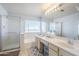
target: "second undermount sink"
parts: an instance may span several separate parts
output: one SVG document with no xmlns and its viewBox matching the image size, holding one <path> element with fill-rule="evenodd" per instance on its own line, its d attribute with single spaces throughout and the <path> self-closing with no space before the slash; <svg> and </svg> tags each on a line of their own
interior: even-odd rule
<svg viewBox="0 0 79 59">
<path fill-rule="evenodd" d="M 68 48 L 69 50 L 69 48 L 76 51 L 77 50 L 79 50 L 79 45 L 77 44 L 70 44 L 66 41 L 59 40 L 55 40 L 54 43 L 56 43 L 56 44 L 65 48 Z"/>
<path fill-rule="evenodd" d="M 60 46 L 64 46 L 62 47 L 66 48 L 64 47 L 69 48 L 73 48 L 71 46 L 73 45 L 71 45 L 66 41 L 58 39 L 56 39 L 52 41 L 54 42 L 54 43 Z"/>
</svg>

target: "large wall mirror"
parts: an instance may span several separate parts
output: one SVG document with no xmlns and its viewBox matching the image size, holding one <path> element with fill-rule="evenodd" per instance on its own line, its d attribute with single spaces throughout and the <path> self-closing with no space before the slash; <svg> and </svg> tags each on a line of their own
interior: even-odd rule
<svg viewBox="0 0 79 59">
<path fill-rule="evenodd" d="M 60 22 L 51 22 L 49 25 L 48 32 L 54 33 L 56 36 L 62 36 L 62 24 L 64 23 Z"/>
</svg>

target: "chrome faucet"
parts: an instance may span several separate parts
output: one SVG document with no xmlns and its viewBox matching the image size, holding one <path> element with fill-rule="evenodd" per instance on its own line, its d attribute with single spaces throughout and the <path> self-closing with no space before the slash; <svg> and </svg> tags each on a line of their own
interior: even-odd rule
<svg viewBox="0 0 79 59">
<path fill-rule="evenodd" d="M 74 44 L 73 41 L 73 39 L 69 40 L 68 39 L 68 43 L 72 45 Z"/>
</svg>

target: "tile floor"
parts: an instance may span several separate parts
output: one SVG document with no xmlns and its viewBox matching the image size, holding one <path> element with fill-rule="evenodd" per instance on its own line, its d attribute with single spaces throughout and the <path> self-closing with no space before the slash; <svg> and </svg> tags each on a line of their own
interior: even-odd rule
<svg viewBox="0 0 79 59">
<path fill-rule="evenodd" d="M 21 50 L 19 54 L 19 56 L 31 56 L 32 54 L 31 49 L 29 48 L 33 47 L 34 43 L 34 41 L 31 42 L 27 40 L 27 42 L 22 45 Z"/>
<path fill-rule="evenodd" d="M 40 54 L 39 52 L 35 46 L 35 41 L 28 41 L 27 39 L 27 43 L 24 43 L 19 54 L 19 56 L 42 56 L 41 52 Z"/>
</svg>

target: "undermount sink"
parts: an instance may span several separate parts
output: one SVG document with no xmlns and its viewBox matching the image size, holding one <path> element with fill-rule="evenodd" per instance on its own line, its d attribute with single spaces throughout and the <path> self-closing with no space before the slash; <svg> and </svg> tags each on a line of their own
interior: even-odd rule
<svg viewBox="0 0 79 59">
<path fill-rule="evenodd" d="M 46 36 L 48 38 L 52 38 L 54 37 Z"/>
</svg>

